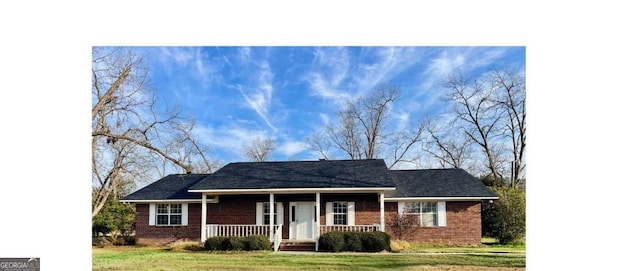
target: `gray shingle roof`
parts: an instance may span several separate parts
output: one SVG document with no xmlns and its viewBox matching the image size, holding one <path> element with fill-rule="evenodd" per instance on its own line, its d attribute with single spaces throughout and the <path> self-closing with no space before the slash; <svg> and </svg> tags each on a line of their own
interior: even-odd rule
<svg viewBox="0 0 640 271">
<path fill-rule="evenodd" d="M 396 186 L 396 190 L 385 193 L 385 197 L 390 198 L 419 197 L 467 197 L 492 198 L 497 196 L 491 189 L 486 186 L 479 180 L 462 169 L 425 169 L 423 170 L 393 170 L 389 171 L 393 179 Z"/>
<path fill-rule="evenodd" d="M 183 199 L 201 199 L 201 195 L 197 193 L 191 193 L 187 191 L 189 187 L 201 180 L 210 174 L 171 174 L 143 188 L 121 199 L 124 201 L 131 200 L 160 200 Z"/>
<path fill-rule="evenodd" d="M 281 162 L 251 162 L 231 163 L 211 174 L 175 174 L 169 175 L 123 198 L 122 201 L 139 201 L 193 199 L 200 199 L 202 194 L 189 192 L 189 190 L 261 189 L 298 188 L 397 188 L 384 194 L 386 198 L 425 197 L 454 197 L 493 198 L 498 196 L 476 178 L 461 169 L 396 170 L 388 170 L 384 160 L 378 159 L 364 160 L 291 161 Z"/>
<path fill-rule="evenodd" d="M 192 186 L 189 190 L 250 189 L 306 188 L 370 188 L 395 187 L 384 160 L 380 159 L 370 159 L 368 160 L 331 160 L 309 161 L 263 162 L 245 162 L 229 164 Z"/>
</svg>

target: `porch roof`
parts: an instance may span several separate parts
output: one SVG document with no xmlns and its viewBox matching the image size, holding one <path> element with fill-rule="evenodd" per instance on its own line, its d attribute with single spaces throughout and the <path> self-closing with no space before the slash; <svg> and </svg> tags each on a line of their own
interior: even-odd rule
<svg viewBox="0 0 640 271">
<path fill-rule="evenodd" d="M 366 160 L 333 160 L 266 162 L 247 162 L 231 163 L 204 178 L 189 188 L 190 192 L 198 192 L 228 190 L 246 190 L 253 189 L 258 190 L 281 189 L 309 189 L 313 188 L 328 189 L 349 189 L 358 188 L 381 189 L 387 190 L 395 187 L 384 160 L 380 159 L 370 159 Z"/>
<path fill-rule="evenodd" d="M 389 172 L 393 179 L 397 190 L 387 192 L 385 196 L 390 199 L 409 198 L 449 198 L 480 199 L 497 199 L 497 195 L 479 180 L 462 169 L 422 169 L 418 170 L 390 170 Z"/>
</svg>

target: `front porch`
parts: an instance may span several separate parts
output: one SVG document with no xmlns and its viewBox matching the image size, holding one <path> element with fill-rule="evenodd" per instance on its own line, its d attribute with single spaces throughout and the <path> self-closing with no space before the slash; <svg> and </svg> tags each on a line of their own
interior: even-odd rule
<svg viewBox="0 0 640 271">
<path fill-rule="evenodd" d="M 265 236 L 271 241 L 274 251 L 279 251 L 284 241 L 286 246 L 296 247 L 297 243 L 314 243 L 314 251 L 318 251 L 318 241 L 320 236 L 325 233 L 335 231 L 352 231 L 361 232 L 384 231 L 384 193 L 379 191 L 362 193 L 313 193 L 296 194 L 290 193 L 278 193 L 242 195 L 218 194 L 203 194 L 201 212 L 201 243 L 211 237 L 218 236 L 223 237 L 261 235 Z M 217 198 L 213 203 L 211 198 Z"/>
<path fill-rule="evenodd" d="M 205 239 L 212 237 L 226 237 L 239 236 L 241 237 L 253 235 L 260 235 L 268 237 L 271 243 L 274 251 L 279 251 L 283 243 L 290 248 L 300 247 L 302 248 L 306 246 L 300 244 L 315 244 L 315 251 L 317 251 L 317 243 L 319 236 L 327 232 L 340 231 L 365 232 L 379 231 L 381 226 L 377 225 L 320 225 L 319 231 L 312 231 L 320 233 L 318 235 L 314 235 L 309 239 L 283 239 L 283 233 L 282 235 L 283 225 L 281 224 L 273 225 L 273 227 L 270 225 L 231 225 L 209 224 L 205 228 Z"/>
</svg>

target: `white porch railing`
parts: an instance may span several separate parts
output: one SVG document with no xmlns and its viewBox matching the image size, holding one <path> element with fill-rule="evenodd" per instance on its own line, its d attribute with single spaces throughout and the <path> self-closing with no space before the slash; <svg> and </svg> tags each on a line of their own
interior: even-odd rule
<svg viewBox="0 0 640 271">
<path fill-rule="evenodd" d="M 275 230 L 272 241 L 274 245 L 273 247 L 274 251 L 278 251 L 281 243 L 282 241 L 282 225 L 275 225 Z"/>
<path fill-rule="evenodd" d="M 269 237 L 269 225 L 232 225 L 210 224 L 206 224 L 206 238 L 219 236 L 222 237 L 240 236 L 261 235 Z M 274 232 L 273 239 L 269 241 L 273 242 L 275 252 L 278 249 L 282 240 L 282 225 L 274 225 Z"/>
<path fill-rule="evenodd" d="M 206 227 L 206 238 L 218 236 L 224 237 L 239 236 L 260 235 L 269 236 L 269 225 L 231 225 L 211 224 L 207 224 Z"/>
<path fill-rule="evenodd" d="M 381 226 L 377 225 L 320 225 L 320 233 L 321 235 L 328 232 L 339 231 L 364 232 L 368 232 L 379 231 Z"/>
</svg>

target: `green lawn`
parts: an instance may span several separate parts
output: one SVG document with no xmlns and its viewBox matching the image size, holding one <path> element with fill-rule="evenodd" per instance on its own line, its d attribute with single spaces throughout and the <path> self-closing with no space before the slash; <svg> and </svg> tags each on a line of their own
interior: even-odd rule
<svg viewBox="0 0 640 271">
<path fill-rule="evenodd" d="M 486 253 L 468 254 L 427 254 L 405 253 L 302 253 L 298 254 L 265 252 L 175 252 L 156 247 L 111 247 L 109 248 L 93 248 L 93 270 L 358 270 L 421 269 L 425 267 L 442 266 L 455 266 L 469 270 L 480 270 L 472 267 L 486 267 L 493 268 L 504 267 L 525 270 L 525 253 L 491 254 Z"/>
<path fill-rule="evenodd" d="M 455 246 L 443 246 L 433 245 L 421 243 L 411 243 L 411 247 L 402 251 L 405 252 L 434 253 L 446 252 L 449 253 L 525 253 L 526 247 L 525 243 L 518 244 L 502 245 L 497 243 L 495 239 L 483 237 L 483 244 L 479 246 L 475 247 Z"/>
</svg>

